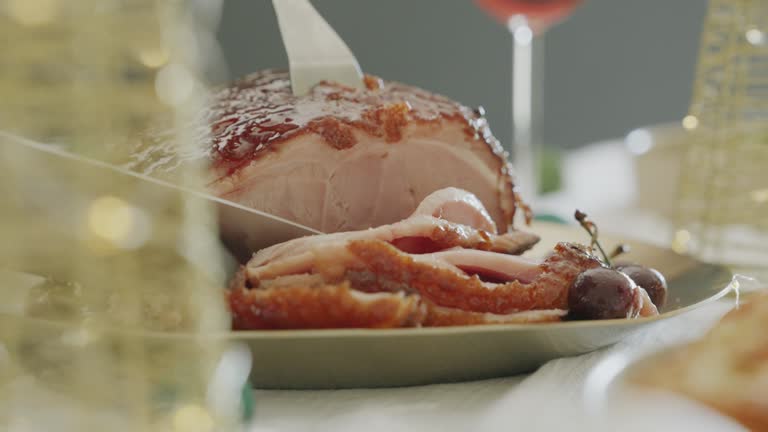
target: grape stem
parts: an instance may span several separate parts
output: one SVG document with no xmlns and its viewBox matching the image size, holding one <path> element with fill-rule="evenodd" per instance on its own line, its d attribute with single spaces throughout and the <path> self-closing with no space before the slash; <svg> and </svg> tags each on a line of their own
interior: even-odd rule
<svg viewBox="0 0 768 432">
<path fill-rule="evenodd" d="M 630 252 L 631 249 L 629 245 L 625 244 L 620 244 L 615 247 L 615 248 L 611 254 L 610 253 L 610 258 L 612 259 L 623 254 Z"/>
<path fill-rule="evenodd" d="M 613 267 L 613 265 L 608 254 L 604 250 L 601 245 L 598 239 L 598 229 L 596 225 L 592 221 L 588 219 L 587 214 L 577 209 L 574 214 L 575 218 L 584 229 L 589 233 L 591 240 L 591 247 L 595 247 L 599 250 L 602 255 L 604 259 L 605 264 L 609 267 Z"/>
</svg>

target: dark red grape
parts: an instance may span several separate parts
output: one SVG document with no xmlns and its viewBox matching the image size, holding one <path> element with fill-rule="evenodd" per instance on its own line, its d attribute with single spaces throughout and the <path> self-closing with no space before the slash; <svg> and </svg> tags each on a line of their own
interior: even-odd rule
<svg viewBox="0 0 768 432">
<path fill-rule="evenodd" d="M 663 275 L 658 271 L 652 268 L 634 264 L 617 266 L 617 269 L 628 276 L 639 286 L 646 290 L 653 303 L 658 308 L 663 307 L 666 302 L 668 288 L 667 283 Z"/>
<path fill-rule="evenodd" d="M 599 267 L 584 271 L 575 279 L 569 291 L 568 301 L 569 305 L 569 318 L 578 320 L 589 319 L 608 319 L 636 317 L 639 312 L 639 302 L 640 297 L 637 285 L 626 274 L 610 268 Z"/>
</svg>

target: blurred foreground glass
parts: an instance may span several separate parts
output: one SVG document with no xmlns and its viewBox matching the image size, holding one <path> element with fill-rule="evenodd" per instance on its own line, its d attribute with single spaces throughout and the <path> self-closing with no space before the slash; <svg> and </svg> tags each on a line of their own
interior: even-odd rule
<svg viewBox="0 0 768 432">
<path fill-rule="evenodd" d="M 111 164 L 122 162 L 134 141 L 155 124 L 168 126 L 167 143 L 178 151 L 195 144 L 189 133 L 206 128 L 195 124 L 206 94 L 205 76 L 209 59 L 216 57 L 213 35 L 219 2 L 175 0 L 0 0 L 0 174 L 0 320 L 0 430 L 113 431 L 189 431 L 234 430 L 240 425 L 241 393 L 250 366 L 250 356 L 227 338 L 229 321 L 222 293 L 226 279 L 214 208 L 203 199 L 115 170 Z M 179 170 L 179 181 L 193 184 L 203 178 L 201 168 L 190 164 Z"/>
<path fill-rule="evenodd" d="M 543 61 L 543 47 L 539 38 L 548 28 L 567 17 L 584 0 L 476 0 L 477 4 L 502 23 L 506 25 L 512 37 L 512 116 L 513 134 L 512 151 L 517 186 L 525 199 L 533 200 L 540 191 L 542 156 L 543 152 L 540 134 L 540 115 L 542 99 Z"/>
<path fill-rule="evenodd" d="M 224 65 L 213 34 L 218 22 L 221 0 L 0 0 L 0 128 L 42 142 L 65 145 L 77 151 L 112 154 L 156 122 L 173 118 L 173 108 L 189 105 L 189 99 L 197 93 L 201 76 L 219 78 Z"/>
<path fill-rule="evenodd" d="M 677 213 L 677 228 L 671 247 L 678 251 L 694 253 L 706 259 L 731 263 L 739 271 L 768 278 L 768 177 L 765 170 L 768 165 L 768 3 L 764 0 L 711 0 L 705 22 L 692 101 L 689 113 L 682 121 L 683 128 L 687 130 L 689 143 L 682 167 Z"/>
</svg>

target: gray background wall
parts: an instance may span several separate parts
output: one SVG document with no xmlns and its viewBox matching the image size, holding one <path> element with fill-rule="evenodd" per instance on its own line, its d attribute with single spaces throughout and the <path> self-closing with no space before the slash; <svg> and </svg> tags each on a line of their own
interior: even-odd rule
<svg viewBox="0 0 768 432">
<path fill-rule="evenodd" d="M 688 105 L 702 22 L 706 12 L 706 0 L 588 0 L 569 20 L 551 30 L 545 40 L 543 139 L 546 144 L 559 147 L 573 147 L 604 138 L 621 136 L 633 127 L 683 118 Z M 315 6 L 348 43 L 365 71 L 393 80 L 403 81 L 447 95 L 470 106 L 483 105 L 496 135 L 507 145 L 510 137 L 510 38 L 507 31 L 477 8 L 471 0 L 313 0 Z M 271 4 L 269 0 L 225 0 L 220 37 L 232 78 L 262 68 L 287 66 Z"/>
</svg>

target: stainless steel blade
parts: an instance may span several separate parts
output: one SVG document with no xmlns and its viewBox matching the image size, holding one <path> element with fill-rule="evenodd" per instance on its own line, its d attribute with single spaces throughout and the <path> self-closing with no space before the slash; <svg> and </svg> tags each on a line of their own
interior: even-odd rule
<svg viewBox="0 0 768 432">
<path fill-rule="evenodd" d="M 311 4 L 308 0 L 273 0 L 280 30 L 289 61 L 291 82 L 294 95 L 303 95 L 313 86 L 323 80 L 334 81 L 355 88 L 363 88 L 362 74 L 358 62 L 351 51 L 340 37 Z"/>
</svg>

